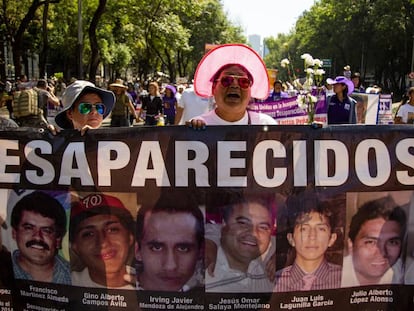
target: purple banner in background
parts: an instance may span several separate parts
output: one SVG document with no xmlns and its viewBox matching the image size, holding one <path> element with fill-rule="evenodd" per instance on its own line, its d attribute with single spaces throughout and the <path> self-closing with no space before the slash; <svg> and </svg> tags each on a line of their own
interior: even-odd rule
<svg viewBox="0 0 414 311">
<path fill-rule="evenodd" d="M 282 99 L 275 101 L 259 101 L 249 104 L 249 110 L 259 112 L 265 113 L 273 117 L 280 124 L 305 124 L 309 122 L 307 113 L 301 104 L 307 94 L 300 94 L 297 96 Z M 326 96 L 324 92 L 318 93 L 317 89 L 312 91 L 312 96 L 316 97 L 317 101 L 315 107 L 315 115 L 314 120 L 324 123 L 327 123 L 327 111 Z"/>
</svg>

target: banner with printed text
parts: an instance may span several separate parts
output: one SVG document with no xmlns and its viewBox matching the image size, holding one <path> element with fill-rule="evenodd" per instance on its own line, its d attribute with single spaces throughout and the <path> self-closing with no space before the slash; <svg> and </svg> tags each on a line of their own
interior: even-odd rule
<svg viewBox="0 0 414 311">
<path fill-rule="evenodd" d="M 273 100 L 258 101 L 250 104 L 249 109 L 253 111 L 265 113 L 273 117 L 279 125 L 300 125 L 309 123 L 309 116 L 306 102 L 313 98 L 314 112 L 314 121 L 324 124 L 328 124 L 327 117 L 328 104 L 329 96 L 324 93 L 313 89 L 312 93 L 305 93 L 286 98 L 282 98 L 272 101 Z M 355 109 L 356 121 L 357 124 L 366 124 L 372 125 L 377 124 L 382 125 L 389 124 L 393 124 L 392 103 L 392 95 L 388 94 L 379 94 L 353 93 L 349 96 L 356 101 Z"/>
<path fill-rule="evenodd" d="M 212 126 L 203 131 L 195 131 L 186 127 L 142 127 L 92 130 L 82 136 L 76 131 L 65 130 L 55 136 L 47 132 L 21 128 L 14 131 L 0 131 L 0 223 L 1 227 L 0 310 L 347 310 L 414 310 L 414 129 L 403 125 L 372 125 L 334 126 L 316 129 L 306 126 L 254 126 Z"/>
</svg>

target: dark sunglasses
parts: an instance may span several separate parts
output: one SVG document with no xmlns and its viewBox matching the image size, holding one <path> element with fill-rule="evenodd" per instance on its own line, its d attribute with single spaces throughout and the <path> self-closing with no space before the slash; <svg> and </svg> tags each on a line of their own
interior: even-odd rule
<svg viewBox="0 0 414 311">
<path fill-rule="evenodd" d="M 242 89 L 246 89 L 250 87 L 251 86 L 251 82 L 249 78 L 245 77 L 233 76 L 224 76 L 219 79 L 219 80 L 223 87 L 228 87 L 233 83 L 234 79 L 237 79 L 238 84 Z"/>
<path fill-rule="evenodd" d="M 92 111 L 92 107 L 94 107 L 98 113 L 98 114 L 103 115 L 105 112 L 105 105 L 101 103 L 92 104 L 90 103 L 80 103 L 78 107 L 78 111 L 82 114 L 84 115 L 88 114 Z"/>
</svg>

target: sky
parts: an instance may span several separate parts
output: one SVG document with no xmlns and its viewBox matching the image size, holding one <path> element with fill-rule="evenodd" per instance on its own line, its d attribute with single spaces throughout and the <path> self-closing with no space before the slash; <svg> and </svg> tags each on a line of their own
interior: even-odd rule
<svg viewBox="0 0 414 311">
<path fill-rule="evenodd" d="M 308 10 L 314 4 L 315 0 L 220 0 L 223 4 L 224 10 L 228 15 L 229 19 L 235 24 L 241 26 L 244 31 L 246 36 L 255 34 L 259 35 L 263 38 L 272 36 L 276 37 L 278 33 L 288 33 L 294 26 L 299 16 L 306 10 Z"/>
</svg>

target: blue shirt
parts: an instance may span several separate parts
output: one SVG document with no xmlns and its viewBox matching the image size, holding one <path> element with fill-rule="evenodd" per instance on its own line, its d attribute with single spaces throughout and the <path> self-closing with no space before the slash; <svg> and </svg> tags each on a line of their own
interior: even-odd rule
<svg viewBox="0 0 414 311">
<path fill-rule="evenodd" d="M 56 255 L 55 260 L 52 281 L 50 282 L 54 283 L 70 285 L 71 283 L 71 275 L 70 266 L 68 262 L 64 259 L 58 255 Z M 20 250 L 14 250 L 12 258 L 14 275 L 16 279 L 20 279 L 33 280 L 32 276 L 21 268 L 18 263 L 18 258 L 20 254 Z"/>
<path fill-rule="evenodd" d="M 334 95 L 328 98 L 328 115 L 327 113 L 328 124 L 355 124 L 356 122 L 355 104 L 356 102 L 353 98 L 347 97 L 341 102 L 336 95 Z"/>
<path fill-rule="evenodd" d="M 273 91 L 272 91 L 269 96 L 265 101 L 266 102 L 271 102 L 286 98 L 290 98 L 289 97 L 288 93 L 282 91 L 277 93 Z"/>
</svg>

